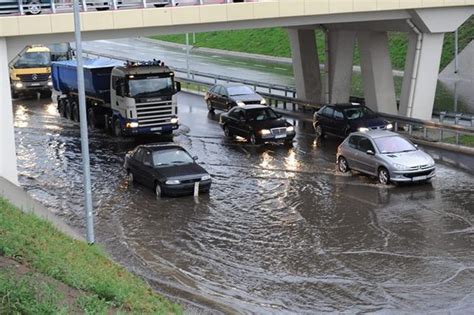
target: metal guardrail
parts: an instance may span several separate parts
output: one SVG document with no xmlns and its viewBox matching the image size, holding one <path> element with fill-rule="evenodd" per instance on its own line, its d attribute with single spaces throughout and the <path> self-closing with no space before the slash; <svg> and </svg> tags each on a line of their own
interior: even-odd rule
<svg viewBox="0 0 474 315">
<path fill-rule="evenodd" d="M 176 75 L 176 79 L 181 82 L 184 87 L 194 91 L 205 93 L 209 87 L 218 83 L 229 83 L 227 82 L 241 83 L 253 86 L 256 91 L 267 99 L 268 105 L 281 110 L 289 110 L 304 113 L 312 113 L 323 105 L 305 100 L 297 99 L 295 90 L 282 85 L 276 85 L 247 80 L 238 79 L 226 76 L 215 75 L 194 71 L 189 72 L 190 78 L 187 78 L 188 73 L 186 69 L 169 67 L 181 75 Z M 458 124 L 462 117 L 460 114 L 452 115 L 442 112 L 440 116 L 440 122 L 429 121 L 399 116 L 379 113 L 382 117 L 394 124 L 394 131 L 405 133 L 411 136 L 430 141 L 447 142 L 458 145 L 462 145 L 462 135 L 474 136 L 474 117 L 470 117 L 471 126 L 462 125 Z M 86 55 L 99 56 L 119 60 L 140 61 L 140 60 L 121 58 L 104 54 L 98 54 L 86 51 Z M 454 117 L 455 124 L 442 122 L 445 117 Z M 359 101 L 361 99 L 353 96 L 352 101 Z"/>
<path fill-rule="evenodd" d="M 107 10 L 114 10 L 140 8 L 151 8 L 169 6 L 183 6 L 196 5 L 219 4 L 223 4 L 237 2 L 255 2 L 259 0 L 243 0 L 239 1 L 229 0 L 80 0 L 80 11 L 85 12 L 92 10 L 102 11 Z M 73 0 L 16 0 L 18 1 L 0 2 L 0 16 L 3 14 L 11 14 L 18 15 L 48 13 L 50 14 L 72 12 L 73 10 Z"/>
</svg>

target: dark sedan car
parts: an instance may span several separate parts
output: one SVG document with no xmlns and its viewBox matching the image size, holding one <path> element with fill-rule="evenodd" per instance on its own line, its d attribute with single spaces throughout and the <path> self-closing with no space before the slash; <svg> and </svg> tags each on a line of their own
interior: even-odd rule
<svg viewBox="0 0 474 315">
<path fill-rule="evenodd" d="M 196 188 L 201 193 L 207 193 L 211 185 L 211 178 L 207 171 L 195 162 L 198 157 L 193 157 L 183 148 L 174 144 L 153 144 L 151 145 L 141 145 L 128 153 L 125 158 L 124 166 L 127 172 L 129 182 L 137 182 L 154 189 L 155 194 L 159 197 L 166 195 L 175 196 L 193 194 Z"/>
<path fill-rule="evenodd" d="M 358 131 L 362 132 L 370 130 L 391 130 L 393 126 L 367 107 L 362 105 L 352 104 L 339 104 L 337 105 L 325 105 L 313 115 L 313 126 L 317 136 L 323 136 L 326 134 L 331 134 L 340 137 L 345 137 L 352 132 Z"/>
<path fill-rule="evenodd" d="M 205 100 L 209 111 L 212 112 L 216 109 L 227 111 L 236 106 L 243 106 L 247 105 L 258 104 L 265 105 L 266 101 L 263 97 L 258 94 L 251 88 L 245 85 L 237 84 L 228 84 L 226 85 L 216 85 L 212 87 L 208 91 L 205 96 Z"/>
<path fill-rule="evenodd" d="M 238 136 L 245 138 L 252 144 L 256 144 L 264 142 L 268 142 L 281 141 L 290 144 L 295 136 L 295 131 L 293 126 L 279 115 L 273 111 L 270 107 L 262 105 L 250 105 L 243 107 L 235 107 L 227 113 L 223 113 L 220 117 L 220 123 L 227 137 Z"/>
</svg>

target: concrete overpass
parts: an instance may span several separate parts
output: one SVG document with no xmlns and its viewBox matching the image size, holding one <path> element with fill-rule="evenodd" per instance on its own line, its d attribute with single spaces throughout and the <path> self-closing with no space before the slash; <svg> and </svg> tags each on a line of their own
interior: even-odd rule
<svg viewBox="0 0 474 315">
<path fill-rule="evenodd" d="M 298 97 L 314 101 L 337 103 L 349 101 L 353 54 L 356 40 L 360 49 L 362 74 L 367 105 L 378 111 L 424 119 L 431 119 L 443 41 L 445 32 L 452 32 L 474 13 L 474 0 L 262 0 L 255 2 L 196 6 L 156 8 L 95 12 L 89 11 L 81 13 L 83 40 L 90 40 L 192 32 L 273 27 L 286 27 L 290 38 Z M 8 61 L 27 44 L 74 41 L 72 13 L 53 14 L 32 16 L 0 16 L 0 92 L 2 104 L 0 143 L 0 176 L 17 184 L 17 174 L 12 112 L 8 70 Z M 400 105 L 397 110 L 391 63 L 388 48 L 388 31 L 399 31 L 408 33 L 409 42 Z M 320 72 L 314 32 L 319 28 L 325 29 L 327 36 L 326 54 L 328 62 L 324 77 Z"/>
</svg>

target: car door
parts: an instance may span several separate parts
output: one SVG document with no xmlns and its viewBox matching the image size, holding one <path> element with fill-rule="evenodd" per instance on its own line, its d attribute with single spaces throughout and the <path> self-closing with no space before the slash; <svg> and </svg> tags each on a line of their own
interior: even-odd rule
<svg viewBox="0 0 474 315">
<path fill-rule="evenodd" d="M 333 134 L 334 132 L 332 124 L 332 122 L 334 110 L 331 106 L 326 106 L 323 110 L 321 114 L 321 120 L 320 118 L 321 123 L 321 127 L 322 127 L 324 132 L 332 133 Z"/>
<path fill-rule="evenodd" d="M 347 151 L 343 153 L 346 159 L 349 164 L 349 167 L 353 169 L 360 170 L 361 166 L 359 159 L 360 152 L 358 148 L 358 145 L 361 138 L 361 136 L 355 135 L 351 135 L 347 142 L 348 144 L 345 149 Z"/>
<path fill-rule="evenodd" d="M 136 182 L 143 183 L 142 172 L 141 168 L 142 158 L 144 153 L 144 149 L 140 148 L 139 148 L 130 159 L 129 161 L 129 165 L 128 165 L 130 172 L 132 172 L 133 176 Z"/>
<path fill-rule="evenodd" d="M 224 108 L 224 100 L 223 93 L 225 89 L 223 86 L 218 86 L 216 90 L 215 105 L 217 109 L 223 110 Z"/>
<path fill-rule="evenodd" d="M 335 134 L 339 136 L 343 137 L 347 136 L 346 133 L 347 124 L 343 113 L 342 110 L 335 108 L 334 111 L 332 123 L 332 128 Z"/>
<path fill-rule="evenodd" d="M 222 110 L 229 110 L 230 108 L 230 99 L 227 88 L 223 86 L 222 85 L 221 90 Z"/>
<path fill-rule="evenodd" d="M 375 170 L 376 166 L 375 153 L 375 149 L 373 144 L 369 138 L 365 137 L 362 136 L 360 140 L 358 145 L 359 153 L 358 160 L 360 164 L 360 170 L 364 172 L 369 174 L 374 175 L 376 174 Z M 374 154 L 370 154 L 366 153 L 371 150 Z"/>
<path fill-rule="evenodd" d="M 242 131 L 240 126 L 242 118 L 245 118 L 245 114 L 241 108 L 236 108 L 232 110 L 231 111 L 228 116 L 229 118 L 229 128 L 231 132 L 235 135 L 243 137 L 242 132 Z"/>
<path fill-rule="evenodd" d="M 145 150 L 144 155 L 143 153 L 142 160 L 141 175 L 143 179 L 143 183 L 144 185 L 149 187 L 154 188 L 153 165 L 153 154 L 149 150 Z"/>
</svg>

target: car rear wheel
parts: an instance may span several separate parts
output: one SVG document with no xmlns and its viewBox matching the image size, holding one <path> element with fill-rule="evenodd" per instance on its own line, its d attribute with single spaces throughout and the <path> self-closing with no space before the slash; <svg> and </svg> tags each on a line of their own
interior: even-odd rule
<svg viewBox="0 0 474 315">
<path fill-rule="evenodd" d="M 378 180 L 380 184 L 387 185 L 390 183 L 390 175 L 388 171 L 385 167 L 380 167 L 378 171 Z"/>
<path fill-rule="evenodd" d="M 127 180 L 129 184 L 133 184 L 135 180 L 134 177 L 133 173 L 129 170 L 127 170 Z"/>
<path fill-rule="evenodd" d="M 340 156 L 338 160 L 338 168 L 341 173 L 345 173 L 349 171 L 350 169 L 347 160 L 342 156 Z"/>
<path fill-rule="evenodd" d="M 161 188 L 160 184 L 156 182 L 155 184 L 155 188 L 154 189 L 156 197 L 160 198 L 161 197 L 163 196 L 162 188 Z"/>
<path fill-rule="evenodd" d="M 224 127 L 224 132 L 225 136 L 229 138 L 233 137 L 233 135 L 228 126 L 226 124 Z"/>
</svg>

